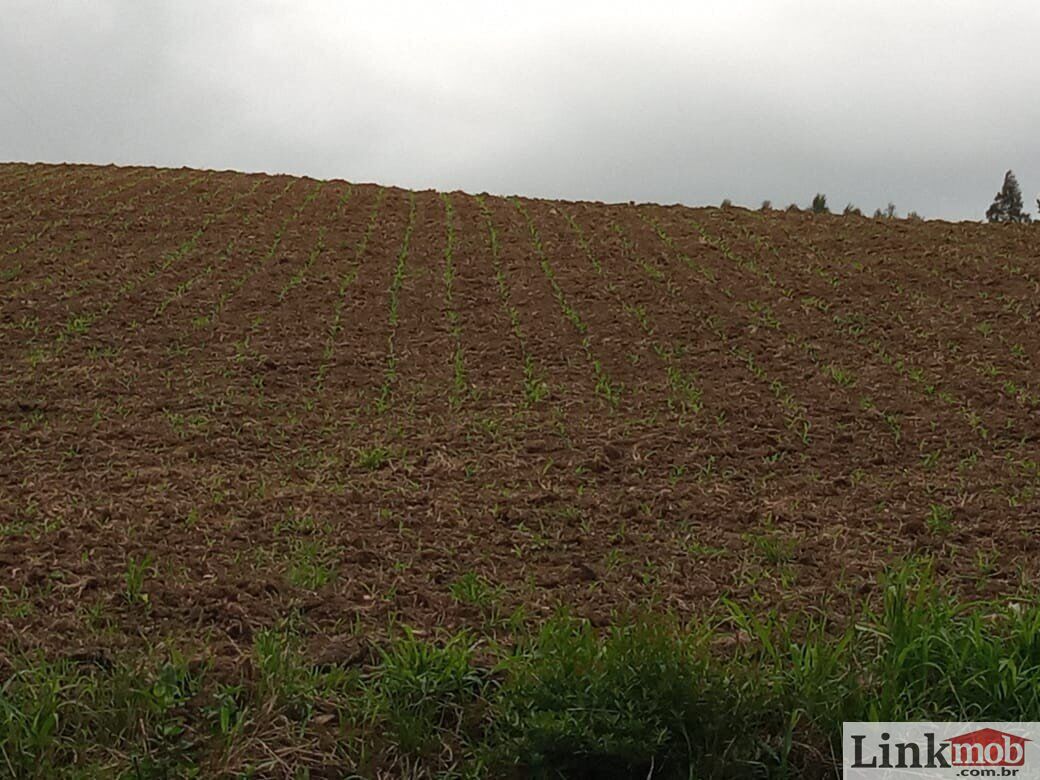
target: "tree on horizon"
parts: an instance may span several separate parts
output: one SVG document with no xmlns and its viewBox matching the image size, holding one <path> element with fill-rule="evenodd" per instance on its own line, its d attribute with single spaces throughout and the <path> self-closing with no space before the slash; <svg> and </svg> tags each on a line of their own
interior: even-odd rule
<svg viewBox="0 0 1040 780">
<path fill-rule="evenodd" d="M 1013 171 L 1008 170 L 1005 176 L 1003 185 L 986 213 L 986 220 L 992 223 L 1027 223 L 1031 221 L 1030 215 L 1023 211 L 1023 204 L 1021 191 Z"/>
</svg>

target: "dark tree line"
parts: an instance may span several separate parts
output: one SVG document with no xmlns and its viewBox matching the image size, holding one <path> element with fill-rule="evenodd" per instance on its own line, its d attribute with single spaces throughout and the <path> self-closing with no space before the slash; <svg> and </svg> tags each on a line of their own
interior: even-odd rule
<svg viewBox="0 0 1040 780">
<path fill-rule="evenodd" d="M 985 214 L 986 220 L 992 223 L 1028 223 L 1032 222 L 1030 214 L 1024 211 L 1022 193 L 1013 171 L 1009 170 L 1005 175 L 1003 185 Z M 815 214 L 831 214 L 827 201 L 826 194 L 816 192 L 811 205 L 811 212 Z M 885 209 L 877 209 L 872 216 L 876 219 L 896 219 L 896 206 L 890 202 Z M 862 211 L 850 202 L 843 211 L 844 216 L 862 216 Z M 767 200 L 762 203 L 761 210 L 766 211 L 772 210 L 772 203 Z M 908 220 L 918 220 L 922 218 L 915 212 L 911 211 L 907 215 Z M 793 203 L 787 207 L 787 211 L 801 211 L 797 204 Z M 732 204 L 728 199 L 722 202 L 723 208 Z M 1037 199 L 1038 214 L 1040 214 L 1040 198 Z"/>
</svg>

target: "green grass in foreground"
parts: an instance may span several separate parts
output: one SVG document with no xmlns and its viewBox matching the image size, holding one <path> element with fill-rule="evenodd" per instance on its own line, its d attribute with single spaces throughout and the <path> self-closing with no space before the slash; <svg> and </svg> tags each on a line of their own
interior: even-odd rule
<svg viewBox="0 0 1040 780">
<path fill-rule="evenodd" d="M 682 627 L 665 618 L 635 618 L 603 632 L 563 615 L 505 646 L 464 633 L 432 642 L 409 633 L 383 648 L 369 667 L 313 666 L 291 630 L 269 630 L 256 636 L 251 667 L 238 681 L 217 683 L 209 669 L 174 656 L 152 664 L 96 666 L 21 658 L 0 687 L 0 776 L 27 777 L 339 776 L 534 777 L 834 777 L 843 720 L 1040 720 L 1040 606 L 1034 601 L 958 604 L 944 592 L 926 565 L 902 565 L 884 577 L 882 602 L 840 633 L 809 616 L 783 621 L 774 615 L 753 616 L 730 604 L 717 621 Z"/>
</svg>

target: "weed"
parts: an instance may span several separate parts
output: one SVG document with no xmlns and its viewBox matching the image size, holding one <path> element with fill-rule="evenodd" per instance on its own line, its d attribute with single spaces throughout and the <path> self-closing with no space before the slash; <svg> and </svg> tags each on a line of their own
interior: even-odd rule
<svg viewBox="0 0 1040 780">
<path fill-rule="evenodd" d="M 667 376 L 671 393 L 669 405 L 680 410 L 684 413 L 699 413 L 703 408 L 702 397 L 703 391 L 698 387 L 696 377 L 693 373 L 684 372 L 676 366 L 670 365 L 667 369 Z"/>
<path fill-rule="evenodd" d="M 466 572 L 456 579 L 450 586 L 450 591 L 453 597 L 461 603 L 479 607 L 483 609 L 489 609 L 495 605 L 501 596 L 501 589 L 494 586 L 485 579 L 474 572 Z"/>
<path fill-rule="evenodd" d="M 389 449 L 379 446 L 372 447 L 358 450 L 355 456 L 355 465 L 358 467 L 368 471 L 374 471 L 380 469 L 389 464 L 391 457 L 391 453 Z"/>
<path fill-rule="evenodd" d="M 856 381 L 852 373 L 834 364 L 828 364 L 824 370 L 836 383 L 843 387 L 850 387 L 854 385 Z"/>
<path fill-rule="evenodd" d="M 150 555 L 146 555 L 142 558 L 128 557 L 124 574 L 124 597 L 128 604 L 134 605 L 141 604 L 148 604 L 149 596 L 144 590 L 144 585 L 148 576 L 152 571 L 152 559 Z"/>
<path fill-rule="evenodd" d="M 289 626 L 260 630 L 254 638 L 253 650 L 257 673 L 255 696 L 260 703 L 270 706 L 287 707 L 293 710 L 299 718 L 300 710 L 309 711 L 312 705 L 311 699 L 316 690 L 316 678 L 314 672 L 306 664 L 299 650 L 299 639 Z"/>
<path fill-rule="evenodd" d="M 521 613 L 508 623 L 517 634 L 510 646 L 482 646 L 466 632 L 433 643 L 409 631 L 380 650 L 378 663 L 361 676 L 342 668 L 315 669 L 305 658 L 300 638 L 290 626 L 259 630 L 253 639 L 254 674 L 241 683 L 209 685 L 177 655 L 155 665 L 81 666 L 19 658 L 0 686 L 0 765 L 12 777 L 91 776 L 98 765 L 125 776 L 196 776 L 206 754 L 242 750 L 249 725 L 264 717 L 285 718 L 291 733 L 307 738 L 318 713 L 334 707 L 364 754 L 427 774 L 518 771 L 527 776 L 618 776 L 775 777 L 832 776 L 844 720 L 1035 720 L 1040 718 L 1040 606 L 1034 598 L 1013 603 L 959 603 L 925 561 L 909 560 L 886 571 L 880 582 L 880 601 L 841 627 L 807 614 L 754 613 L 730 600 L 720 616 L 683 627 L 666 618 L 633 616 L 599 632 L 586 622 L 560 614 L 530 634 Z M 457 592 L 483 594 L 478 578 L 462 576 Z"/>
<path fill-rule="evenodd" d="M 926 526 L 931 533 L 938 535 L 946 535 L 952 530 L 953 510 L 946 506 L 939 504 L 930 504 L 928 513 L 925 519 Z"/>
<path fill-rule="evenodd" d="M 747 538 L 755 552 L 763 558 L 765 562 L 774 565 L 789 563 L 795 559 L 799 543 L 797 538 L 786 538 L 774 533 L 762 533 L 747 536 Z"/>
<path fill-rule="evenodd" d="M 731 729 L 737 709 L 734 695 L 710 672 L 706 656 L 696 651 L 696 639 L 679 636 L 665 624 L 641 622 L 616 628 L 604 639 L 599 639 L 587 623 L 558 619 L 547 626 L 505 665 L 508 676 L 497 701 L 502 711 L 497 736 L 500 751 L 536 775 L 616 777 L 640 777 L 674 773 L 681 767 L 719 767 L 731 741 L 744 731 Z"/>
<path fill-rule="evenodd" d="M 322 541 L 297 539 L 293 542 L 289 560 L 288 580 L 295 586 L 311 590 L 316 590 L 326 585 L 336 577 L 336 571 L 331 556 L 331 551 Z"/>
<path fill-rule="evenodd" d="M 381 662 L 371 677 L 371 690 L 376 696 L 378 716 L 389 729 L 398 748 L 407 754 L 419 754 L 454 741 L 454 736 L 464 725 L 468 711 L 479 705 L 487 684 L 487 676 L 472 665 L 473 643 L 466 634 L 458 634 L 441 646 L 423 641 L 410 632 L 381 653 Z"/>
</svg>

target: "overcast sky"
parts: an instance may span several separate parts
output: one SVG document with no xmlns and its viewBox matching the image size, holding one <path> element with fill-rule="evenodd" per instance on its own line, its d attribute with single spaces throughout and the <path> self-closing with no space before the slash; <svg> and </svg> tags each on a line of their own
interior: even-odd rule
<svg viewBox="0 0 1040 780">
<path fill-rule="evenodd" d="M 295 173 L 404 186 L 600 200 L 715 203 L 726 197 L 746 205 L 807 203 L 816 191 L 825 192 L 833 208 L 852 201 L 868 212 L 889 202 L 934 218 L 981 218 L 1008 168 L 1015 169 L 1032 212 L 1040 185 L 1040 6 L 1035 0 L 984 1 L 715 0 L 698 2 L 401 2 L 126 0 L 0 0 L 0 160 L 148 164 Z"/>
</svg>

